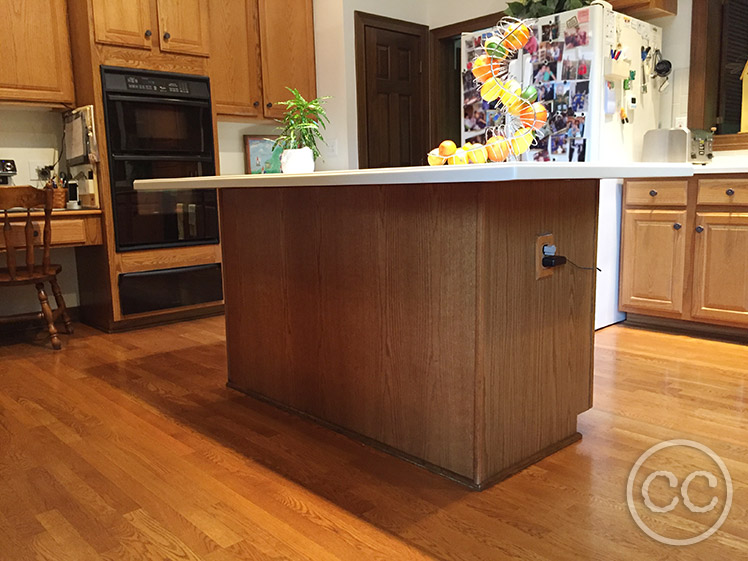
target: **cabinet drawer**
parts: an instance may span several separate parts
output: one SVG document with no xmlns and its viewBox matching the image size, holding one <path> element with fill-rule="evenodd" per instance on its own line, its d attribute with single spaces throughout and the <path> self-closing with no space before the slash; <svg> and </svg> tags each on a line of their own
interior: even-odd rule
<svg viewBox="0 0 748 561">
<path fill-rule="evenodd" d="M 52 224 L 52 246 L 77 245 L 81 245 L 85 243 L 87 238 L 85 220 L 81 219 L 74 219 L 55 221 Z M 25 222 L 21 221 L 11 223 L 11 234 L 14 245 L 18 248 L 25 247 Z M 43 235 L 44 221 L 33 221 L 34 235 L 34 245 L 42 245 L 43 241 Z M 5 249 L 6 246 L 4 236 L 0 234 L 0 248 Z"/>
<path fill-rule="evenodd" d="M 687 203 L 687 181 L 681 180 L 667 180 L 665 181 L 627 181 L 625 188 L 625 204 L 628 206 L 685 206 Z"/>
<path fill-rule="evenodd" d="M 748 206 L 748 180 L 714 179 L 699 180 L 697 204 L 702 205 L 721 205 Z"/>
</svg>

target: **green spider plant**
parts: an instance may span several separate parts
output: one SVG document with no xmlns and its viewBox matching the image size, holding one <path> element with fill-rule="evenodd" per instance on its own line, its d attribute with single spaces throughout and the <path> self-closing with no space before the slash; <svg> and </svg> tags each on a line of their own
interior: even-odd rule
<svg viewBox="0 0 748 561">
<path fill-rule="evenodd" d="M 318 98 L 308 101 L 295 89 L 287 88 L 294 97 L 290 100 L 278 103 L 286 107 L 283 119 L 277 121 L 282 124 L 280 135 L 276 140 L 273 147 L 280 146 L 284 149 L 296 149 L 306 147 L 311 148 L 315 160 L 321 155 L 316 144 L 318 140 L 324 142 L 322 132 L 326 127 L 326 123 L 330 122 L 326 114 L 323 104 L 329 97 Z"/>
<path fill-rule="evenodd" d="M 505 14 L 519 19 L 530 18 L 537 18 L 546 16 L 565 11 L 581 8 L 590 4 L 592 0 L 522 0 L 509 2 Z"/>
</svg>

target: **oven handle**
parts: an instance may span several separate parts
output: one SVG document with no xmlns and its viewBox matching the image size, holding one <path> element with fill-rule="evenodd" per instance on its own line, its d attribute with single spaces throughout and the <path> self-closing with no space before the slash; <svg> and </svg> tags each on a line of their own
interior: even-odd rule
<svg viewBox="0 0 748 561">
<path fill-rule="evenodd" d="M 185 105 L 203 107 L 210 107 L 209 101 L 205 100 L 198 100 L 175 98 L 162 97 L 144 96 L 135 96 L 116 94 L 108 94 L 108 99 L 112 101 L 118 101 L 136 103 L 158 103 L 176 105 Z"/>
</svg>

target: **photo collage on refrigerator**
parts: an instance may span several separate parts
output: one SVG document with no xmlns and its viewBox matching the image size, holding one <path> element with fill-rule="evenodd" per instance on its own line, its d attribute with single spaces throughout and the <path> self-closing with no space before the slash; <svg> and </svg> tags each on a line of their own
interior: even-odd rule
<svg viewBox="0 0 748 561">
<path fill-rule="evenodd" d="M 590 77 L 593 55 L 589 10 L 577 10 L 570 14 L 564 14 L 542 18 L 532 30 L 534 35 L 525 47 L 524 52 L 525 57 L 529 56 L 532 72 L 531 80 L 524 80 L 525 84 L 532 83 L 538 91 L 538 99 L 547 107 L 549 115 L 546 133 L 528 153 L 528 159 L 532 161 L 585 161 L 588 146 L 585 136 L 586 117 L 589 110 L 590 96 Z"/>
<path fill-rule="evenodd" d="M 463 142 L 476 142 L 486 144 L 487 129 L 502 124 L 502 115 L 496 108 L 498 101 L 488 102 L 482 99 L 480 93 L 481 83 L 477 81 L 471 71 L 473 60 L 484 53 L 482 45 L 484 39 L 494 34 L 492 28 L 473 34 L 464 34 L 462 38 L 462 50 L 465 61 L 463 66 L 462 81 L 463 103 L 462 108 L 463 114 L 462 118 L 463 128 L 462 136 Z"/>
</svg>

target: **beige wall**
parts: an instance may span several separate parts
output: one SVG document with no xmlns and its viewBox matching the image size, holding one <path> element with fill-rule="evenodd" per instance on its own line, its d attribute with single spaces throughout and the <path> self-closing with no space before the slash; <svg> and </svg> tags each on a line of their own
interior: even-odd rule
<svg viewBox="0 0 748 561">
<path fill-rule="evenodd" d="M 0 113 L 0 159 L 14 159 L 19 172 L 12 180 L 14 184 L 41 186 L 38 182 L 32 180 L 31 166 L 52 164 L 56 161 L 62 137 L 62 118 L 59 112 L 36 109 L 19 109 L 1 108 Z M 0 293 L 0 315 L 8 315 L 36 311 L 39 305 L 33 286 L 22 286 L 3 289 Z M 79 305 L 75 253 L 73 249 L 56 249 L 51 255 L 53 261 L 64 266 L 59 280 L 67 305 L 71 307 Z M 5 266 L 5 253 L 0 258 L 0 267 Z"/>
</svg>

